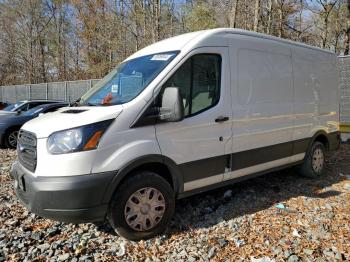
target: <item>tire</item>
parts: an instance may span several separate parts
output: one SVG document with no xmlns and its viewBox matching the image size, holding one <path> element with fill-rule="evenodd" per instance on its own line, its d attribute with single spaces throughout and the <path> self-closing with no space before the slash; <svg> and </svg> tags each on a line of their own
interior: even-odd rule
<svg viewBox="0 0 350 262">
<path fill-rule="evenodd" d="M 326 150 L 324 145 L 320 142 L 316 141 L 312 145 L 309 151 L 308 151 L 303 163 L 300 167 L 299 170 L 302 175 L 309 178 L 316 178 L 320 177 L 324 173 L 325 165 Z"/>
<path fill-rule="evenodd" d="M 19 130 L 16 129 L 12 129 L 7 132 L 4 139 L 4 143 L 6 147 L 12 149 L 16 149 L 17 145 L 17 138 Z"/>
<path fill-rule="evenodd" d="M 108 212 L 108 220 L 113 229 L 121 236 L 127 239 L 134 241 L 151 238 L 165 231 L 173 215 L 175 208 L 175 195 L 173 190 L 169 183 L 162 177 L 155 173 L 147 171 L 141 171 L 130 177 L 118 187 L 112 198 Z M 151 205 L 155 206 L 152 209 Z"/>
</svg>

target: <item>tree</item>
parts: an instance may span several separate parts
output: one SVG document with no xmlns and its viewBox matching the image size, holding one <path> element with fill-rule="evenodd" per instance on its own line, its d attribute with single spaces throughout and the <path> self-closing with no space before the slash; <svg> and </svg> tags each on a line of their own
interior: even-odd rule
<svg viewBox="0 0 350 262">
<path fill-rule="evenodd" d="M 205 29 L 209 29 L 217 27 L 214 8 L 207 5 L 203 3 L 200 3 L 195 5 L 189 14 L 187 18 L 187 29 L 190 31 L 196 31 Z"/>
<path fill-rule="evenodd" d="M 233 0 L 231 6 L 230 18 L 229 21 L 230 21 L 229 24 L 230 27 L 235 28 L 236 26 L 236 22 L 238 10 L 238 6 L 239 0 Z"/>
<path fill-rule="evenodd" d="M 220 27 L 230 27 L 247 29 L 301 42 L 333 50 L 339 54 L 350 54 L 350 0 L 224 0 L 220 1 L 210 0 L 187 0 L 181 3 L 173 0 L 27 0 L 1 0 L 0 5 L 0 85 L 21 83 L 101 78 L 131 54 L 140 49 L 156 41 L 179 34 L 199 30 Z"/>
<path fill-rule="evenodd" d="M 260 0 L 255 0 L 254 16 L 254 24 L 253 29 L 254 31 L 258 31 L 259 19 L 259 14 L 260 4 Z"/>
<path fill-rule="evenodd" d="M 319 23 L 318 27 L 321 33 L 320 35 L 321 41 L 321 47 L 324 48 L 326 47 L 328 40 L 329 26 L 330 22 L 329 18 L 332 11 L 338 0 L 314 0 L 310 2 L 314 5 L 309 7 L 309 10 L 316 14 L 319 19 L 322 23 Z"/>
<path fill-rule="evenodd" d="M 350 53 L 350 0 L 347 0 L 346 4 L 347 10 L 346 21 L 345 38 L 345 44 L 344 53 L 345 55 L 349 55 Z"/>
</svg>

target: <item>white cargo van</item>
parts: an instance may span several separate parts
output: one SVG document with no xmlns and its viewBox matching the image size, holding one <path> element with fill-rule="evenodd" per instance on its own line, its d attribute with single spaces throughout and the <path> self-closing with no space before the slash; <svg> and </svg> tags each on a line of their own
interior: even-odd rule
<svg viewBox="0 0 350 262">
<path fill-rule="evenodd" d="M 21 128 L 18 140 L 18 161 L 14 163 L 11 171 L 18 197 L 29 210 L 39 215 L 61 221 L 78 222 L 102 221 L 107 218 L 112 226 L 120 235 L 133 240 L 152 237 L 165 229 L 173 214 L 176 199 L 215 188 L 288 166 L 299 165 L 300 173 L 315 178 L 323 174 L 326 152 L 337 149 L 339 145 L 339 123 L 338 78 L 335 54 L 321 49 L 269 36 L 241 30 L 227 29 L 216 29 L 186 34 L 158 42 L 139 51 L 127 59 L 95 86 L 73 106 L 28 122 Z"/>
</svg>

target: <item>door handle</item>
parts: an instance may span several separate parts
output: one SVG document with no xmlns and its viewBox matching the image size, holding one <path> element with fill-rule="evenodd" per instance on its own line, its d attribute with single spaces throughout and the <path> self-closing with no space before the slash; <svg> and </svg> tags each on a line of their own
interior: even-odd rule
<svg viewBox="0 0 350 262">
<path fill-rule="evenodd" d="M 220 116 L 216 118 L 215 121 L 216 122 L 218 123 L 228 121 L 229 119 L 229 117 L 225 116 Z"/>
</svg>

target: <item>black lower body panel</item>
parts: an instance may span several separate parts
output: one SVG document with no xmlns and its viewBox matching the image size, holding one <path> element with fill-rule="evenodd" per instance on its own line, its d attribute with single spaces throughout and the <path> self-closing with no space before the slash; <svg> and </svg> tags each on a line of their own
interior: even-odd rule
<svg viewBox="0 0 350 262">
<path fill-rule="evenodd" d="M 332 151 L 336 150 L 340 147 L 341 141 L 341 136 L 340 132 L 331 132 L 333 133 L 329 133 L 328 136 L 329 146 L 329 150 Z"/>
<path fill-rule="evenodd" d="M 15 181 L 15 190 L 18 197 L 23 204 L 32 212 L 40 216 L 60 221 L 77 223 L 86 222 L 103 221 L 106 216 L 108 204 L 103 202 L 103 198 L 107 188 L 115 175 L 115 172 L 107 173 L 84 175 L 78 176 L 56 177 L 35 177 L 29 173 L 17 162 L 12 165 L 11 174 Z"/>
</svg>

